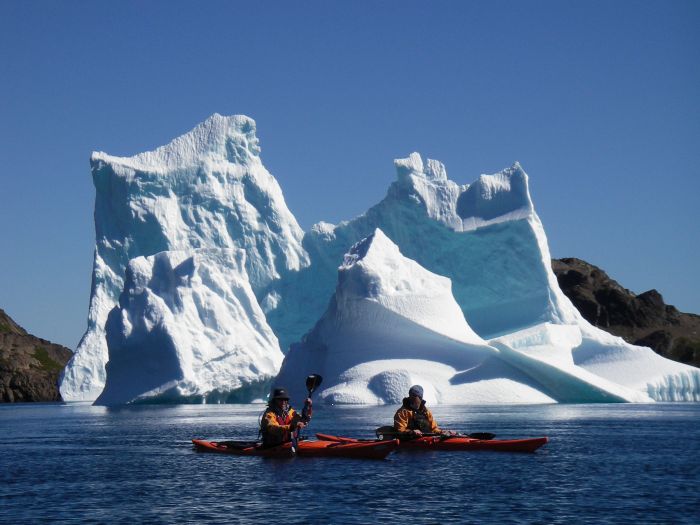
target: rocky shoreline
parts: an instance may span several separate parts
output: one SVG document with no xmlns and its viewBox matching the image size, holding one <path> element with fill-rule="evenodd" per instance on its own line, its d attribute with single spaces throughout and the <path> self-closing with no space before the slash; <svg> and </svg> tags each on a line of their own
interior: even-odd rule
<svg viewBox="0 0 700 525">
<path fill-rule="evenodd" d="M 700 367 L 700 315 L 681 312 L 673 306 L 666 305 L 660 293 L 653 289 L 637 295 L 621 286 L 598 267 L 577 258 L 552 259 L 552 266 L 560 287 L 587 321 L 601 329 L 618 336 L 635 345 L 651 347 L 658 354 L 669 359 L 698 367 Z"/>
<path fill-rule="evenodd" d="M 0 402 L 44 402 L 61 400 L 58 388 L 58 377 L 72 355 L 71 350 L 62 346 L 29 334 L 0 308 Z"/>
</svg>

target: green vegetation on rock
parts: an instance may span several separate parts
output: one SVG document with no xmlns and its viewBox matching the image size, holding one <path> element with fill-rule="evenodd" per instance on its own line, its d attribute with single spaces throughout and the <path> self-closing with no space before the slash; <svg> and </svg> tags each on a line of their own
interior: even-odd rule
<svg viewBox="0 0 700 525">
<path fill-rule="evenodd" d="M 34 358 L 41 364 L 41 368 L 50 371 L 60 371 L 63 367 L 61 364 L 50 358 L 47 351 L 44 347 L 40 346 L 36 346 L 34 352 Z"/>
<path fill-rule="evenodd" d="M 695 340 L 695 341 L 685 337 L 681 337 L 676 340 L 670 353 L 670 358 L 683 362 L 700 362 L 700 341 Z"/>
</svg>

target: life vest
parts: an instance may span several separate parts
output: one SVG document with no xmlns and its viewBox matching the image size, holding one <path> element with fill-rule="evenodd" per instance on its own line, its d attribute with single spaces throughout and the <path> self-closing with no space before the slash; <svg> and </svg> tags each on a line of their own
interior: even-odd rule
<svg viewBox="0 0 700 525">
<path fill-rule="evenodd" d="M 261 421 L 260 431 L 264 446 L 274 446 L 291 441 L 291 432 L 288 430 L 283 430 L 281 432 L 270 432 L 269 414 L 271 414 L 278 426 L 289 426 L 293 421 L 295 414 L 294 409 L 290 408 L 287 412 L 277 413 L 272 407 L 268 407 L 263 414 Z"/>
<path fill-rule="evenodd" d="M 427 414 L 427 410 L 425 406 L 425 401 L 421 401 L 421 406 L 417 409 L 413 408 L 410 404 L 409 398 L 404 398 L 403 407 L 411 411 L 412 416 L 408 422 L 408 430 L 420 430 L 421 432 L 428 433 L 432 431 L 432 426 Z"/>
<path fill-rule="evenodd" d="M 275 413 L 275 417 L 278 424 L 279 425 L 288 425 L 290 424 L 292 420 L 292 416 L 288 410 L 287 412 L 285 412 L 281 415 Z"/>
</svg>

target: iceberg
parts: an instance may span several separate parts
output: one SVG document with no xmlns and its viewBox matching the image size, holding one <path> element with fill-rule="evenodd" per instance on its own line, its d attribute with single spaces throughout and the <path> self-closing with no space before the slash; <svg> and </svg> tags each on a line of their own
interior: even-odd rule
<svg viewBox="0 0 700 525">
<path fill-rule="evenodd" d="M 552 271 L 546 236 L 530 195 L 527 175 L 519 164 L 460 186 L 448 178 L 444 165 L 416 154 L 395 161 L 397 177 L 382 200 L 360 216 L 336 225 L 320 222 L 304 233 L 285 203 L 280 186 L 262 164 L 254 120 L 247 117 L 214 115 L 188 133 L 157 150 L 126 158 L 93 152 L 91 162 L 95 193 L 96 246 L 87 330 L 62 377 L 60 388 L 64 400 L 96 400 L 100 404 L 183 400 L 221 402 L 259 397 L 270 383 L 286 385 L 297 398 L 304 394 L 299 378 L 314 372 L 325 376 L 319 398 L 328 403 L 397 403 L 413 383 L 424 384 L 427 399 L 435 403 L 494 403 L 700 401 L 700 370 L 659 357 L 651 349 L 633 346 L 590 325 L 563 294 Z"/>
<path fill-rule="evenodd" d="M 87 330 L 62 376 L 60 384 L 61 395 L 66 401 L 95 400 L 102 392 L 106 378 L 105 365 L 109 357 L 105 329 L 108 315 L 117 304 L 125 283 L 125 272 L 130 260 L 167 251 L 187 251 L 212 248 L 245 250 L 245 272 L 255 293 L 286 272 L 300 269 L 308 264 L 307 255 L 301 244 L 303 232 L 287 207 L 278 183 L 262 164 L 255 122 L 246 116 L 223 116 L 215 114 L 191 131 L 156 150 L 125 158 L 94 152 L 91 158 L 92 177 L 96 190 L 95 213 L 96 243 Z"/>
<path fill-rule="evenodd" d="M 325 223 L 316 224 L 303 240 L 312 263 L 284 282 L 270 284 L 280 290 L 279 311 L 268 312 L 268 320 L 282 342 L 302 340 L 301 344 L 292 346 L 276 382 L 291 385 L 293 375 L 311 373 L 314 365 L 331 373 L 319 395 L 333 403 L 357 402 L 376 403 L 396 398 L 395 386 L 424 381 L 430 401 L 449 403 L 506 402 L 635 402 L 700 400 L 700 370 L 662 358 L 648 348 L 636 347 L 587 323 L 560 289 L 550 265 L 550 255 L 545 233 L 529 194 L 527 175 L 518 163 L 494 175 L 481 175 L 475 184 L 460 186 L 448 179 L 443 165 L 433 159 L 424 164 L 419 154 L 413 153 L 408 158 L 396 160 L 397 178 L 382 201 L 360 217 L 336 226 Z M 476 333 L 496 354 L 473 369 L 443 368 L 447 363 L 435 358 L 411 363 L 383 358 L 405 343 L 395 330 L 374 337 L 382 342 L 368 361 L 340 370 L 327 367 L 345 353 L 343 339 L 332 335 L 328 318 L 351 318 L 353 314 L 337 311 L 337 296 L 347 295 L 342 287 L 348 259 L 336 270 L 346 247 L 378 235 L 377 228 L 400 249 L 402 255 L 432 273 L 450 279 L 452 293 L 472 333 Z M 488 388 L 480 375 L 485 370 L 503 382 L 500 388 Z M 322 320 L 305 336 L 300 329 L 322 315 Z M 474 385 L 471 392 L 454 388 L 457 381 Z M 328 310 L 322 299 L 335 291 L 336 296 Z M 426 377 L 425 370 L 443 370 L 439 377 Z M 393 379 L 370 379 L 381 374 L 381 366 Z M 411 328 L 412 340 L 426 342 Z M 288 293 L 297 286 L 305 290 L 299 294 Z M 377 384 L 386 384 L 388 391 L 377 391 Z M 347 257 L 357 258 L 356 248 Z"/>
</svg>

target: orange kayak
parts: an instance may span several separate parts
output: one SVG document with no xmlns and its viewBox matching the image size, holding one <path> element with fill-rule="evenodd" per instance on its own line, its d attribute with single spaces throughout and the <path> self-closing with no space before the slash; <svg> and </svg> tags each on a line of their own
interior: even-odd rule
<svg viewBox="0 0 700 525">
<path fill-rule="evenodd" d="M 292 442 L 273 447 L 262 447 L 260 442 L 226 441 L 217 442 L 198 439 L 193 439 L 192 442 L 197 450 L 203 451 L 224 453 L 238 455 L 272 457 L 291 457 L 295 455 L 303 457 L 342 457 L 362 459 L 384 459 L 400 445 L 398 439 L 390 440 L 366 442 L 350 442 L 327 440 L 299 440 L 295 452 L 292 448 Z"/>
<path fill-rule="evenodd" d="M 460 436 L 427 436 L 419 438 L 400 441 L 400 449 L 425 450 L 456 451 L 485 450 L 515 452 L 533 452 L 548 442 L 548 437 L 505 440 L 483 440 Z M 379 440 L 362 440 L 317 433 L 316 437 L 320 440 L 343 443 L 373 443 Z"/>
</svg>

